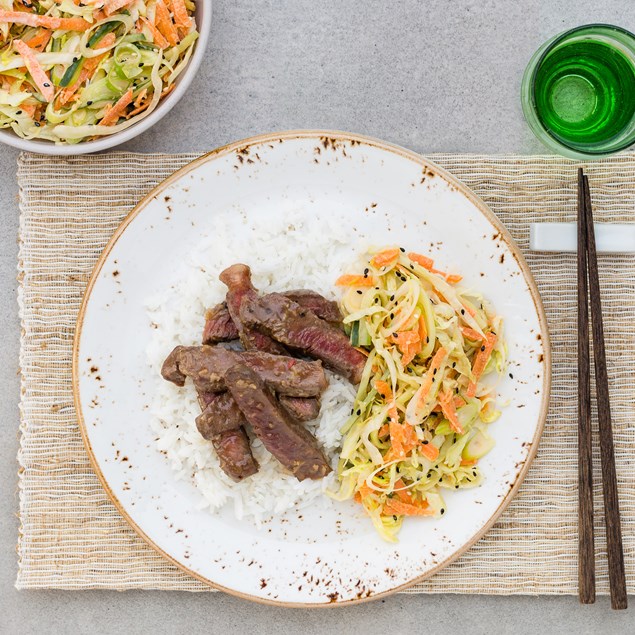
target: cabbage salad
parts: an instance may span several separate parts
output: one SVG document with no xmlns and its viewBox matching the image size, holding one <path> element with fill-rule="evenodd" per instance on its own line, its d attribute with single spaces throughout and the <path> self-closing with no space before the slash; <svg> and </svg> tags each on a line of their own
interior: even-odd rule
<svg viewBox="0 0 635 635">
<path fill-rule="evenodd" d="M 502 377 L 506 364 L 506 349 L 502 334 L 502 319 L 480 294 L 461 286 L 462 277 L 434 269 L 434 261 L 421 254 L 407 253 L 401 248 L 386 248 L 369 254 L 363 273 L 343 275 L 336 283 L 344 289 L 341 307 L 351 342 L 368 356 L 351 415 L 343 429 L 343 443 L 338 468 L 339 490 L 331 494 L 338 500 L 353 498 L 364 507 L 381 536 L 388 541 L 394 541 L 406 516 L 442 517 L 446 508 L 441 492 L 445 489 L 471 488 L 481 484 L 483 476 L 477 463 L 495 444 L 487 432 L 487 426 L 501 415 L 496 405 L 496 378 Z"/>
<path fill-rule="evenodd" d="M 24 139 L 44 139 L 59 143 L 75 143 L 120 131 L 133 125 L 154 111 L 162 97 L 174 89 L 176 79 L 187 65 L 198 36 L 194 17 L 195 3 L 188 0 L 0 0 L 0 128 L 10 128 Z"/>
</svg>

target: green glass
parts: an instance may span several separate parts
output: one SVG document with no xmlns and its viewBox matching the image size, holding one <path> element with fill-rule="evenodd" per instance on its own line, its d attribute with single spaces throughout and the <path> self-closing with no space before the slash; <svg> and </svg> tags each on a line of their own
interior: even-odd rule
<svg viewBox="0 0 635 635">
<path fill-rule="evenodd" d="M 558 35 L 541 47 L 531 60 L 523 77 L 522 98 L 524 114 L 531 128 L 541 141 L 556 151 L 574 158 L 596 158 L 617 152 L 635 143 L 635 36 L 621 28 L 608 25 L 586 25 Z"/>
</svg>

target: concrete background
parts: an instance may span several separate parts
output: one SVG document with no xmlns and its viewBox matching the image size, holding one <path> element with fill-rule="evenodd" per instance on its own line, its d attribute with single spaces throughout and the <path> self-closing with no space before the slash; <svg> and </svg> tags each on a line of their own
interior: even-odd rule
<svg viewBox="0 0 635 635">
<path fill-rule="evenodd" d="M 635 4 L 628 0 L 474 0 L 391 0 L 214 0 L 213 32 L 205 63 L 186 98 L 156 127 L 122 148 L 135 151 L 202 151 L 258 133 L 295 128 L 326 128 L 348 130 L 379 137 L 421 152 L 448 151 L 533 153 L 543 151 L 523 122 L 519 98 L 520 77 L 531 54 L 547 37 L 573 26 L 596 21 L 615 23 L 635 31 Z M 394 596 L 378 603 L 325 611 L 291 610 L 257 605 L 223 595 L 152 592 L 17 592 L 13 587 L 16 572 L 17 500 L 18 359 L 19 329 L 15 296 L 18 214 L 15 174 L 17 151 L 0 147 L 0 326 L 3 340 L 0 349 L 0 423 L 3 432 L 0 453 L 0 633 L 306 633 L 491 633 L 616 633 L 635 632 L 635 597 L 630 612 L 611 612 L 607 598 L 600 598 L 595 606 L 580 606 L 576 597 Z"/>
</svg>

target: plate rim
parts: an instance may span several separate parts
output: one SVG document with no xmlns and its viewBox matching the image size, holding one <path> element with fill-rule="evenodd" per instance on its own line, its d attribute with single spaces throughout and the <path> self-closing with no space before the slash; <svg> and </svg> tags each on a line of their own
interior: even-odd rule
<svg viewBox="0 0 635 635">
<path fill-rule="evenodd" d="M 547 318 L 535 279 L 522 253 L 510 233 L 486 203 L 459 179 L 422 155 L 404 147 L 369 136 L 337 130 L 311 129 L 300 129 L 256 135 L 220 146 L 187 163 L 150 190 L 124 218 L 107 243 L 94 266 L 83 294 L 74 330 L 72 353 L 72 384 L 73 400 L 80 432 L 91 466 L 104 490 L 121 516 L 145 543 L 182 571 L 216 590 L 244 599 L 267 605 L 292 608 L 323 608 L 347 606 L 374 601 L 404 590 L 431 577 L 454 562 L 478 542 L 492 527 L 516 495 L 536 455 L 548 414 L 552 380 L 551 345 Z M 500 234 L 502 239 L 520 267 L 537 313 L 542 341 L 544 367 L 541 402 L 537 425 L 527 457 L 513 484 L 483 527 L 455 552 L 424 574 L 394 588 L 363 598 L 355 598 L 342 601 L 309 603 L 281 601 L 260 597 L 228 588 L 194 571 L 167 553 L 149 537 L 128 513 L 111 488 L 102 471 L 92 448 L 82 411 L 79 387 L 79 350 L 85 314 L 95 284 L 112 250 L 127 228 L 152 200 L 173 183 L 201 165 L 242 148 L 269 142 L 280 142 L 297 139 L 314 139 L 319 141 L 323 139 L 360 143 L 407 158 L 436 173 L 468 199 Z"/>
</svg>

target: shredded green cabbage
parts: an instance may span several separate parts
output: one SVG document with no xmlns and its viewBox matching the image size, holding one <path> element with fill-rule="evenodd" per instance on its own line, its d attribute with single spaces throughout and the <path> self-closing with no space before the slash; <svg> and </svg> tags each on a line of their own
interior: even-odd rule
<svg viewBox="0 0 635 635">
<path fill-rule="evenodd" d="M 460 276 L 451 276 L 435 270 L 430 259 L 395 248 L 387 248 L 369 253 L 365 261 L 362 274 L 342 277 L 337 283 L 348 286 L 341 301 L 344 323 L 350 332 L 352 343 L 369 354 L 351 415 L 342 430 L 344 436 L 338 469 L 339 489 L 329 494 L 339 500 L 354 498 L 362 504 L 381 536 L 394 542 L 405 517 L 409 515 L 439 517 L 446 512 L 441 490 L 469 488 L 479 485 L 483 477 L 477 461 L 494 445 L 487 432 L 488 424 L 500 417 L 491 376 L 502 377 L 506 366 L 506 349 L 502 334 L 502 320 L 479 294 L 460 286 Z"/>
</svg>

